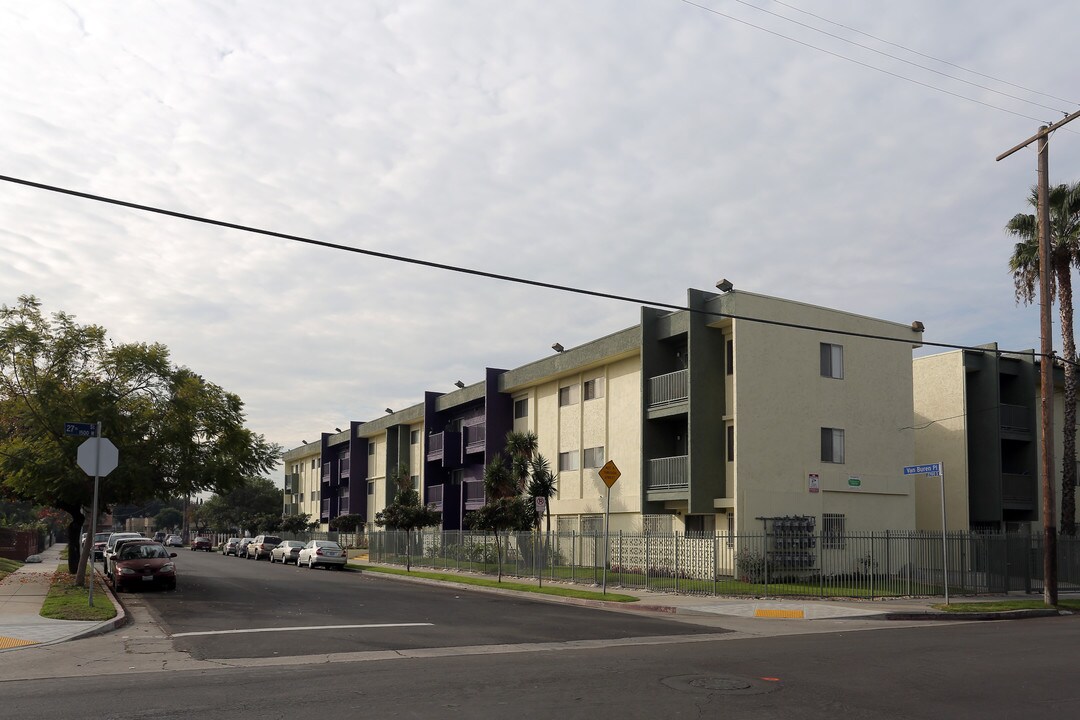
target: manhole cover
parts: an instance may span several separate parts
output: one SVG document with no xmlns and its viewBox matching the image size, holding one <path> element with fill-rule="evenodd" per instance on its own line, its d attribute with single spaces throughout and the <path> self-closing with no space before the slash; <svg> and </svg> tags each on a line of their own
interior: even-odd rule
<svg viewBox="0 0 1080 720">
<path fill-rule="evenodd" d="M 727 675 L 686 675 L 666 678 L 662 680 L 663 684 L 673 689 L 685 692 L 705 694 L 718 693 L 741 695 L 750 695 L 768 693 L 781 688 L 780 682 L 766 681 L 761 679 Z"/>
</svg>

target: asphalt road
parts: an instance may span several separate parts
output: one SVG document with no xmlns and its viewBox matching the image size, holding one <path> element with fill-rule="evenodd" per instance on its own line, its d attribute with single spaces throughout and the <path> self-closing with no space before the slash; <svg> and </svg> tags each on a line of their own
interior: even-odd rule
<svg viewBox="0 0 1080 720">
<path fill-rule="evenodd" d="M 1076 617 L 905 628 L 882 622 L 880 630 L 755 638 L 730 634 L 705 642 L 600 647 L 526 652 L 495 646 L 486 654 L 262 667 L 249 667 L 20 681 L 0 684 L 4 716 L 28 720 L 64 718 L 110 718 L 229 720 L 299 720 L 341 717 L 513 719 L 546 718 L 576 720 L 709 717 L 762 720 L 798 718 L 802 720 L 872 719 L 993 720 L 1075 717 L 1080 701 L 1074 670 L 1080 642 L 1080 622 Z M 598 619 L 607 613 L 590 611 Z"/>
<path fill-rule="evenodd" d="M 681 623 L 666 618 L 609 612 L 532 600 L 406 583 L 373 573 L 303 568 L 184 550 L 177 552 L 178 588 L 176 592 L 147 592 L 137 594 L 172 637 L 175 647 L 197 659 L 274 658 L 323 654 L 548 643 L 716 633 L 716 629 Z"/>
</svg>

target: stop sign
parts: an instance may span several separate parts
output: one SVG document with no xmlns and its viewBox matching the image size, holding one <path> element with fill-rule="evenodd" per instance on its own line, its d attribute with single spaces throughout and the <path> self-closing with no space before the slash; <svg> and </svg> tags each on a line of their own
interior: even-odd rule
<svg viewBox="0 0 1080 720">
<path fill-rule="evenodd" d="M 107 438 L 89 438 L 80 445 L 77 452 L 77 460 L 79 467 L 91 476 L 106 476 L 118 466 L 118 451 L 114 444 Z"/>
</svg>

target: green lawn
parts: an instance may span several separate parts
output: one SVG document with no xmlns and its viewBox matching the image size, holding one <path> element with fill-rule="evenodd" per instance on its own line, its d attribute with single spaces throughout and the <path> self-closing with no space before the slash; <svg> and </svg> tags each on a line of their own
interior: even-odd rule
<svg viewBox="0 0 1080 720">
<path fill-rule="evenodd" d="M 4 558 L 0 558 L 0 580 L 23 565 L 24 563 L 17 561 Z"/>
<path fill-rule="evenodd" d="M 1004 612 L 1017 610 L 1038 609 L 1048 609 L 1041 599 L 1018 599 L 987 602 L 968 602 L 952 603 L 948 605 L 940 604 L 932 606 L 938 610 L 955 613 Z M 1080 611 L 1080 600 L 1058 600 L 1058 609 L 1074 611 Z"/>
<path fill-rule="evenodd" d="M 94 607 L 88 606 L 88 588 L 74 585 L 74 576 L 67 572 L 66 563 L 59 565 L 40 613 L 43 617 L 66 620 L 89 620 L 94 621 L 107 620 L 116 616 L 116 612 L 101 581 L 97 578 L 94 596 Z"/>
<path fill-rule="evenodd" d="M 614 593 L 604 593 L 561 586 L 542 586 L 520 582 L 506 581 L 500 582 L 496 579 L 485 577 L 477 577 L 420 570 L 407 571 L 403 568 L 393 568 L 355 564 L 351 564 L 347 567 L 366 571 L 423 578 L 475 586 L 507 589 L 515 591 L 566 597 L 629 603 L 639 601 L 638 597 Z"/>
</svg>

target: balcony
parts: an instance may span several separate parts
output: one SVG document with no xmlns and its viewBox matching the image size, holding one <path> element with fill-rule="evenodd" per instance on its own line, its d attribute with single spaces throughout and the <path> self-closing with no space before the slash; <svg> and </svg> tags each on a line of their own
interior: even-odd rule
<svg viewBox="0 0 1080 720">
<path fill-rule="evenodd" d="M 320 517 L 324 520 L 329 520 L 330 516 L 330 499 L 323 499 L 321 502 L 321 513 Z"/>
<path fill-rule="evenodd" d="M 435 485 L 427 488 L 426 493 L 425 504 L 435 507 L 437 509 L 441 510 L 443 506 L 443 495 L 444 485 Z"/>
<path fill-rule="evenodd" d="M 486 501 L 486 497 L 484 489 L 483 481 L 466 481 L 464 484 L 464 504 L 465 510 L 474 510 L 483 506 Z"/>
<path fill-rule="evenodd" d="M 645 487 L 648 492 L 665 491 L 679 491 L 688 489 L 689 483 L 689 459 L 687 455 L 652 459 L 647 461 Z"/>
<path fill-rule="evenodd" d="M 322 464 L 322 479 L 324 482 L 329 481 L 331 473 L 331 463 L 327 462 Z"/>
<path fill-rule="evenodd" d="M 288 494 L 297 492 L 296 488 L 299 488 L 299 474 L 285 474 L 284 492 Z"/>
<path fill-rule="evenodd" d="M 463 429 L 464 434 L 465 450 L 466 453 L 474 453 L 483 452 L 485 448 L 486 434 L 486 424 L 476 424 L 478 425 L 465 426 Z"/>
<path fill-rule="evenodd" d="M 686 369 L 649 378 L 648 383 L 648 408 L 654 408 L 684 402 L 688 399 L 689 375 Z"/>
<path fill-rule="evenodd" d="M 338 460 L 339 466 L 339 477 L 344 478 L 349 477 L 350 473 L 350 458 L 345 457 Z"/>
<path fill-rule="evenodd" d="M 443 467 L 454 468 L 461 466 L 461 432 L 445 431 L 446 432 L 428 435 L 428 448 L 426 456 L 428 461 L 442 461 Z"/>
<path fill-rule="evenodd" d="M 1037 500 L 1037 481 L 1034 475 L 1002 473 L 1002 500 L 1004 509 L 1016 509 L 1031 510 L 1035 509 Z"/>
<path fill-rule="evenodd" d="M 1030 424 L 1030 409 L 1026 406 L 1018 405 L 1000 404 L 1000 422 L 1002 432 L 1021 433 L 1030 433 L 1031 429 Z"/>
</svg>

